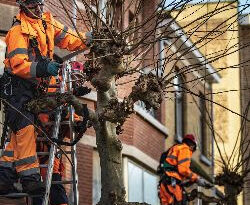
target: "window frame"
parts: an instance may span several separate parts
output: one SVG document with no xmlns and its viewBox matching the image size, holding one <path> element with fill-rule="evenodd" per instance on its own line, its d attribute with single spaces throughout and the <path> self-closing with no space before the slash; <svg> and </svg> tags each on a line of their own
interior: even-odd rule
<svg viewBox="0 0 250 205">
<path fill-rule="evenodd" d="M 176 91 L 175 94 L 175 140 L 178 142 L 182 142 L 183 136 L 184 136 L 185 128 L 185 96 L 184 89 L 180 87 L 178 87 L 178 85 L 183 83 L 183 80 L 181 75 L 176 75 L 175 79 L 174 77 L 174 82 L 175 86 L 174 87 Z"/>
<path fill-rule="evenodd" d="M 123 174 L 124 184 L 126 191 L 126 200 L 128 203 L 129 199 L 129 175 L 128 177 L 129 172 L 128 167 L 128 163 L 130 163 L 139 168 L 142 170 L 142 188 L 142 192 L 143 200 L 144 202 L 145 201 L 144 190 L 145 190 L 144 183 L 144 173 L 147 173 L 156 177 L 157 179 L 157 181 L 159 181 L 159 177 L 153 172 L 145 167 L 141 165 L 129 158 L 125 156 L 123 158 Z M 157 194 L 157 205 L 160 205 L 160 201 Z"/>
<path fill-rule="evenodd" d="M 200 119 L 199 126 L 200 145 L 200 159 L 204 164 L 208 166 L 212 166 L 212 163 L 210 159 L 209 158 L 209 154 L 210 150 L 209 145 L 209 136 L 207 130 L 207 126 L 206 122 L 207 116 L 207 107 L 208 107 L 206 103 L 205 96 L 202 92 L 199 92 L 199 100 L 200 114 L 199 121 Z M 204 150 L 205 149 L 207 150 Z"/>
</svg>

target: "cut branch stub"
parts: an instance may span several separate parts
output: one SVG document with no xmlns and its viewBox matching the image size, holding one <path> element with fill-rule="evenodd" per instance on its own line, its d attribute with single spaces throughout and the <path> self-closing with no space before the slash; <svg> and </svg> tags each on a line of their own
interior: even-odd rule
<svg viewBox="0 0 250 205">
<path fill-rule="evenodd" d="M 91 59 L 87 65 L 88 70 L 87 75 L 91 81 L 92 85 L 98 89 L 105 92 L 109 90 L 111 86 L 111 82 L 115 76 L 123 72 L 124 72 L 123 58 L 124 52 L 126 46 L 126 42 L 121 38 L 119 34 L 115 29 L 111 29 L 112 33 L 112 37 L 110 32 L 111 31 L 105 28 L 102 28 L 99 32 L 94 31 L 93 33 L 94 39 L 98 39 L 98 41 L 93 40 L 93 42 L 88 55 L 88 58 Z M 115 39 L 114 41 L 113 36 Z"/>
<path fill-rule="evenodd" d="M 233 171 L 227 170 L 229 169 L 224 168 L 222 173 L 221 173 L 215 177 L 215 183 L 220 186 L 224 186 L 225 193 L 225 197 L 224 202 L 225 200 L 226 204 L 233 204 L 231 205 L 237 204 L 237 196 L 242 192 L 244 183 L 244 177 L 241 175 Z"/>
<path fill-rule="evenodd" d="M 243 179 L 243 177 L 239 174 L 235 172 L 224 169 L 223 168 L 223 172 L 216 176 L 215 179 L 215 183 L 220 186 L 225 186 L 226 184 L 230 184 L 236 188 L 237 187 L 238 187 L 239 191 L 241 190 L 244 182 Z"/>
<path fill-rule="evenodd" d="M 117 98 L 112 98 L 107 105 L 103 108 L 101 113 L 99 115 L 99 120 L 104 120 L 109 121 L 113 123 L 117 123 L 116 131 L 118 135 L 122 132 L 121 128 L 125 121 L 128 116 L 133 113 L 134 109 L 134 103 L 138 101 L 139 100 L 143 101 L 145 104 L 147 109 L 154 108 L 154 109 L 158 109 L 159 108 L 162 101 L 162 96 L 163 91 L 162 86 L 159 82 L 155 75 L 150 73 L 151 74 L 142 75 L 135 84 L 130 95 L 121 102 L 119 102 Z"/>
<path fill-rule="evenodd" d="M 197 198 L 202 199 L 202 201 L 209 203 L 217 203 L 217 205 L 222 205 L 223 203 L 223 199 L 216 198 L 211 196 L 207 196 L 203 193 L 202 192 L 198 192 L 198 191 L 199 190 L 196 189 L 192 190 L 190 194 L 188 196 L 188 201 L 192 201 L 196 199 Z"/>
<path fill-rule="evenodd" d="M 47 93 L 46 95 L 39 97 L 41 98 L 34 99 L 27 103 L 25 106 L 27 110 L 35 114 L 44 113 L 48 113 L 52 111 L 58 107 L 67 103 L 68 104 L 73 106 L 77 115 L 82 115 L 83 104 L 70 92 L 65 92 L 67 93 Z"/>
<path fill-rule="evenodd" d="M 147 74 L 145 74 L 140 76 L 138 80 L 135 84 L 135 85 L 132 89 L 130 96 L 133 100 L 135 102 L 139 100 L 144 102 L 147 110 L 148 110 L 151 108 L 155 109 L 156 110 L 159 108 L 162 101 L 163 91 L 163 86 L 155 75 L 151 73 Z"/>
<path fill-rule="evenodd" d="M 132 99 L 130 98 L 126 98 L 121 102 L 119 102 L 117 98 L 112 98 L 114 99 L 111 99 L 106 107 L 104 107 L 104 108 L 99 116 L 99 120 L 105 120 L 109 121 L 113 123 L 117 123 L 117 125 L 118 125 L 116 129 L 117 134 L 120 134 L 122 131 L 121 127 L 124 123 L 126 119 L 129 115 L 133 113 L 133 109 L 134 103 Z"/>
<path fill-rule="evenodd" d="M 95 57 L 100 57 L 100 62 L 101 62 L 108 65 L 113 67 L 117 67 L 121 62 L 122 56 L 123 58 L 125 47 L 126 49 L 126 44 L 125 40 L 120 37 L 121 35 L 115 29 L 111 29 L 112 34 L 115 39 L 116 40 L 113 40 L 110 32 L 107 28 L 103 28 L 99 31 L 94 31 L 93 33 L 94 39 L 101 39 L 97 41 L 94 40 L 93 44 L 90 50 L 90 53 L 95 53 Z"/>
</svg>

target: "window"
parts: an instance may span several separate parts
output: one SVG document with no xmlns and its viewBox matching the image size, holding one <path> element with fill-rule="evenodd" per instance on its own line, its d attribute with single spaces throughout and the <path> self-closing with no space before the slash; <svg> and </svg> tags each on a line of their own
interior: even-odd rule
<svg viewBox="0 0 250 205">
<path fill-rule="evenodd" d="M 159 205 L 158 192 L 157 187 L 158 189 L 158 181 L 159 181 L 158 177 L 149 171 L 141 167 L 130 161 L 125 157 L 123 161 L 123 172 L 124 172 L 123 176 L 125 176 L 124 180 L 124 184 L 127 190 L 127 200 L 130 202 L 144 202 L 148 203 L 152 205 Z M 94 150 L 93 155 L 93 172 L 92 195 L 92 204 L 94 205 L 98 203 L 101 197 L 101 175 L 100 160 L 98 152 Z"/>
<path fill-rule="evenodd" d="M 148 113 L 153 117 L 156 118 L 157 114 L 157 111 L 155 109 L 151 108 L 148 110 L 147 110 L 144 102 L 142 101 L 138 101 L 136 104 L 138 105 L 144 110 Z"/>
<path fill-rule="evenodd" d="M 93 175 L 92 192 L 92 204 L 94 205 L 98 203 L 101 197 L 101 173 L 100 160 L 99 155 L 97 151 L 94 151 L 93 154 Z"/>
<path fill-rule="evenodd" d="M 203 93 L 200 93 L 200 100 L 199 104 L 200 108 L 200 131 L 201 149 L 201 154 L 207 158 L 208 158 L 209 146 L 209 144 L 207 136 L 206 119 L 206 113 L 207 111 L 205 97 Z"/>
<path fill-rule="evenodd" d="M 104 22 L 106 21 L 106 17 L 107 5 L 107 0 L 99 0 L 99 8 L 100 16 Z M 94 12 L 97 12 L 96 6 L 96 2 L 95 0 L 91 0 L 90 5 L 90 6 Z M 93 15 L 94 18 L 97 16 Z"/>
<path fill-rule="evenodd" d="M 185 106 L 185 98 L 183 86 L 185 85 L 183 83 L 184 81 L 182 76 L 177 74 L 174 80 L 175 88 L 176 92 L 175 93 L 175 133 L 176 139 L 177 141 L 181 141 L 183 137 L 184 132 L 184 128 Z"/>
<path fill-rule="evenodd" d="M 128 201 L 131 202 L 139 202 L 143 203 L 144 202 L 154 205 L 158 205 L 159 203 L 157 187 L 158 185 L 158 177 L 152 173 L 130 161 L 128 161 L 127 164 L 127 168 L 128 190 Z"/>
</svg>

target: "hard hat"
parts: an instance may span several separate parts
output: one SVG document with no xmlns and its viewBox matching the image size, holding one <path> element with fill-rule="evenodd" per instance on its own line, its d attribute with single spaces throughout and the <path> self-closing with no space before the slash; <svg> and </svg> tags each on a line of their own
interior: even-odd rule
<svg viewBox="0 0 250 205">
<path fill-rule="evenodd" d="M 16 1 L 20 6 L 25 5 L 25 6 L 31 4 L 36 4 L 34 3 L 43 4 L 44 2 L 44 0 L 16 0 Z"/>
<path fill-rule="evenodd" d="M 185 135 L 182 141 L 188 140 L 192 142 L 197 146 L 197 142 L 194 135 L 192 134 L 188 134 L 186 135 Z"/>
</svg>

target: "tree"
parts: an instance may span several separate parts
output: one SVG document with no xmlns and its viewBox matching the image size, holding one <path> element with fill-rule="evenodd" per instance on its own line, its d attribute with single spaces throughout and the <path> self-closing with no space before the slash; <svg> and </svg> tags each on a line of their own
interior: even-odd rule
<svg viewBox="0 0 250 205">
<path fill-rule="evenodd" d="M 158 48 L 160 39 L 173 39 L 177 41 L 182 35 L 175 36 L 168 28 L 172 22 L 178 21 L 178 16 L 184 12 L 186 6 L 192 0 L 176 1 L 128 0 L 112 0 L 102 1 L 94 0 L 90 1 L 80 0 L 86 11 L 81 10 L 75 0 L 66 2 L 59 0 L 59 5 L 64 9 L 65 13 L 80 37 L 84 40 L 81 36 L 69 8 L 75 7 L 78 13 L 78 17 L 93 34 L 93 41 L 90 45 L 90 50 L 87 56 L 89 60 L 85 63 L 86 71 L 86 78 L 97 91 L 97 101 L 96 110 L 91 110 L 91 120 L 96 133 L 97 147 L 100 157 L 102 155 L 101 166 L 102 193 L 99 205 L 125 204 L 125 192 L 122 175 L 122 143 L 117 137 L 122 131 L 122 125 L 133 111 L 134 102 L 142 101 L 148 109 L 158 109 L 163 99 L 173 86 L 181 86 L 173 84 L 173 79 L 177 76 L 184 76 L 188 73 L 193 71 L 201 66 L 217 61 L 233 52 L 239 51 L 248 45 L 234 49 L 233 46 L 207 57 L 205 61 L 181 69 L 176 72 L 175 65 L 177 61 L 181 61 L 183 56 L 165 56 L 159 62 L 159 56 L 162 52 L 166 52 L 167 48 L 159 52 Z M 193 192 L 193 197 L 200 197 L 208 201 L 213 201 L 219 204 L 237 204 L 236 197 L 242 190 L 242 184 L 249 170 L 239 174 L 239 168 L 249 161 L 249 152 L 246 158 L 239 157 L 237 166 L 231 169 L 230 164 L 232 156 L 227 160 L 220 154 L 223 168 L 221 174 L 215 177 L 215 183 L 225 187 L 225 198 L 221 199 L 209 198 L 197 192 Z M 197 29 L 205 25 L 212 16 L 229 9 L 235 1 L 219 7 L 212 11 L 194 19 L 178 31 L 187 29 L 190 40 Z M 224 32 L 231 28 L 226 26 L 224 31 L 218 34 L 218 30 L 223 28 L 225 21 L 195 41 L 194 45 L 201 49 L 211 41 L 218 38 Z M 203 98 L 242 118 L 246 122 L 250 122 L 246 115 L 242 115 L 233 111 L 217 102 L 193 92 L 191 87 L 185 86 L 190 82 L 184 82 L 182 87 L 186 93 Z M 127 83 L 134 82 L 130 94 L 123 99 L 118 99 L 117 90 L 118 82 Z M 81 106 L 71 94 L 60 103 L 70 102 L 76 109 Z M 214 128 L 212 119 L 209 114 L 208 124 L 213 132 L 215 142 L 218 137 Z M 244 138 L 239 148 L 245 154 L 249 144 Z M 133 11 L 128 21 L 124 20 L 125 15 L 129 10 Z M 144 7 L 149 5 L 153 8 L 145 15 Z M 217 69 L 217 73 L 230 68 L 226 66 Z M 211 74 L 205 73 L 201 78 L 205 80 Z M 184 54 L 191 52 L 192 47 L 184 50 Z M 174 62 L 171 68 L 165 71 L 170 62 Z M 249 5 L 247 5 L 238 11 L 237 15 Z M 230 182 L 231 178 L 235 179 L 235 184 Z M 169 23 L 162 24 L 167 18 Z M 236 143 L 234 153 L 238 150 Z M 150 72 L 144 72 L 150 67 Z M 176 53 L 183 48 L 179 47 Z M 177 13 L 173 14 L 177 9 Z"/>
</svg>

